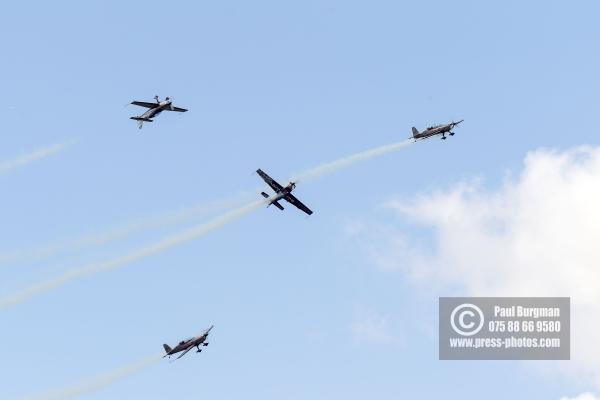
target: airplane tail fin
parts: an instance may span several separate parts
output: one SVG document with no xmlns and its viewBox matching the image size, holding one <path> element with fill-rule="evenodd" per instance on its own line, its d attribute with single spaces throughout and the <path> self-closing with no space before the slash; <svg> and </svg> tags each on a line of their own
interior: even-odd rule
<svg viewBox="0 0 600 400">
<path fill-rule="evenodd" d="M 416 137 L 419 133 L 419 131 L 414 127 L 412 127 L 413 138 L 414 137 Z"/>
<path fill-rule="evenodd" d="M 163 344 L 164 349 L 167 354 L 171 352 L 172 350 L 172 349 L 169 345 L 165 344 Z"/>
</svg>

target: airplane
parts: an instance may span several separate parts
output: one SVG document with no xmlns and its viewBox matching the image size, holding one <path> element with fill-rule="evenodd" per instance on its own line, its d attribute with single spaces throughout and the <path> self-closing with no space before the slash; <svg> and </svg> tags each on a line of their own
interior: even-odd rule
<svg viewBox="0 0 600 400">
<path fill-rule="evenodd" d="M 184 356 L 185 354 L 195 347 L 197 348 L 197 353 L 201 353 L 200 345 L 204 346 L 208 346 L 209 343 L 206 340 L 208 336 L 210 331 L 213 329 L 214 325 L 210 325 L 212 326 L 207 329 L 199 336 L 194 337 L 186 339 L 181 341 L 172 349 L 168 344 L 163 344 L 164 349 L 166 353 L 163 358 L 168 356 L 169 358 L 176 353 L 183 352 L 182 354 L 178 356 L 175 360 L 177 360 Z"/>
<path fill-rule="evenodd" d="M 141 115 L 133 117 L 130 117 L 130 119 L 138 121 L 138 126 L 140 130 L 145 122 L 153 122 L 152 118 L 156 117 L 157 115 L 166 110 L 168 111 L 185 112 L 189 110 L 177 107 L 172 105 L 172 100 L 167 96 L 164 101 L 160 101 L 158 95 L 153 98 L 157 101 L 154 103 L 150 102 L 136 101 L 131 102 L 130 104 L 148 108 L 148 110 Z"/>
<path fill-rule="evenodd" d="M 282 186 L 268 175 L 260 169 L 255 172 L 257 172 L 262 179 L 276 192 L 275 196 L 271 198 L 268 205 L 274 205 L 281 210 L 284 210 L 283 206 L 279 203 L 279 200 L 284 199 L 310 216 L 313 212 L 295 197 L 291 193 L 296 186 L 296 182 L 291 182 L 285 187 Z M 267 193 L 261 192 L 262 196 L 266 198 L 270 197 Z"/>
<path fill-rule="evenodd" d="M 461 120 L 457 122 L 452 122 L 448 124 L 431 126 L 427 128 L 423 132 L 419 132 L 415 127 L 412 127 L 413 138 L 416 140 L 421 139 L 425 139 L 437 135 L 442 135 L 442 140 L 447 138 L 445 134 L 448 133 L 451 137 L 455 134 L 450 130 L 465 120 Z"/>
</svg>

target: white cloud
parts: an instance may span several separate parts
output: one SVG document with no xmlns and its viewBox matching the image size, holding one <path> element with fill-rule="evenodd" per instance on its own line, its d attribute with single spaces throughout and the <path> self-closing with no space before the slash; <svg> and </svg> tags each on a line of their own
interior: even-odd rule
<svg viewBox="0 0 600 400">
<path fill-rule="evenodd" d="M 561 400 L 600 400 L 600 398 L 593 394 L 588 392 L 579 395 L 575 397 L 569 397 L 565 396 L 560 399 Z"/>
<path fill-rule="evenodd" d="M 478 183 L 461 183 L 448 190 L 421 195 L 409 200 L 395 200 L 388 205 L 402 217 L 426 228 L 431 237 L 411 237 L 401 232 L 386 236 L 384 244 L 377 248 L 375 261 L 382 267 L 399 269 L 408 275 L 423 288 L 444 288 L 446 293 L 452 288 L 460 288 L 459 294 L 491 296 L 570 296 L 572 303 L 572 341 L 571 361 L 557 364 L 573 376 L 600 386 L 600 347 L 597 342 L 600 322 L 600 147 L 580 147 L 564 152 L 541 150 L 531 152 L 526 156 L 523 170 L 516 178 L 507 180 L 500 188 L 486 189 Z"/>
</svg>

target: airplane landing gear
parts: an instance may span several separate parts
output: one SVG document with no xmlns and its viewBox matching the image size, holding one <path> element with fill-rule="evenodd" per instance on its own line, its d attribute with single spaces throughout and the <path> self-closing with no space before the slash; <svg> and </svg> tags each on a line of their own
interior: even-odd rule
<svg viewBox="0 0 600 400">
<path fill-rule="evenodd" d="M 202 346 L 207 346 L 210 344 L 207 342 L 202 344 L 204 345 Z"/>
<path fill-rule="evenodd" d="M 452 137 L 455 133 L 453 132 L 449 132 L 449 133 Z"/>
<path fill-rule="evenodd" d="M 199 348 L 199 346 L 197 346 L 197 353 L 199 353 L 203 350 Z"/>
<path fill-rule="evenodd" d="M 448 138 L 446 136 L 441 136 L 443 137 L 440 139 L 445 140 Z"/>
</svg>

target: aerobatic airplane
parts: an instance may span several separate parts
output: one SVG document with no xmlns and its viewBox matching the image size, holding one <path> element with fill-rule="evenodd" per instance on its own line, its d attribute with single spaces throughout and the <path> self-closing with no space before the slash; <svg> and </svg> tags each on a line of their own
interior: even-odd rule
<svg viewBox="0 0 600 400">
<path fill-rule="evenodd" d="M 465 120 L 461 120 L 457 122 L 452 122 L 448 124 L 442 125 L 437 125 L 428 127 L 424 132 L 420 132 L 414 127 L 412 127 L 413 138 L 416 140 L 421 139 L 425 139 L 437 135 L 442 135 L 442 139 L 446 139 L 445 135 L 447 132 L 451 136 L 455 135 L 451 130 L 457 125 Z"/>
<path fill-rule="evenodd" d="M 281 185 L 260 169 L 255 172 L 257 172 L 259 175 L 276 193 L 274 197 L 270 197 L 267 193 L 261 192 L 262 196 L 266 198 L 270 198 L 269 205 L 273 204 L 274 205 L 281 210 L 284 210 L 283 206 L 279 203 L 279 200 L 284 199 L 310 216 L 313 212 L 295 197 L 291 193 L 294 189 L 297 183 L 291 182 L 285 187 Z"/>
<path fill-rule="evenodd" d="M 166 344 L 162 344 L 166 352 L 163 358 L 168 356 L 169 358 L 176 353 L 183 352 L 182 354 L 178 356 L 175 360 L 176 360 L 182 357 L 188 352 L 195 347 L 197 348 L 197 352 L 199 353 L 202 351 L 199 346 L 208 346 L 209 343 L 206 340 L 208 336 L 210 331 L 213 329 L 214 325 L 210 325 L 212 326 L 207 329 L 199 336 L 194 337 L 184 340 L 180 342 L 173 348 Z"/>
<path fill-rule="evenodd" d="M 189 110 L 173 106 L 172 101 L 169 97 L 166 97 L 164 101 L 160 101 L 158 96 L 154 96 L 155 103 L 150 102 L 134 101 L 130 104 L 148 108 L 148 110 L 141 115 L 133 117 L 130 117 L 130 119 L 138 121 L 138 126 L 140 130 L 145 122 L 153 122 L 152 118 L 156 117 L 159 114 L 163 111 L 168 111 L 185 112 Z"/>
</svg>

